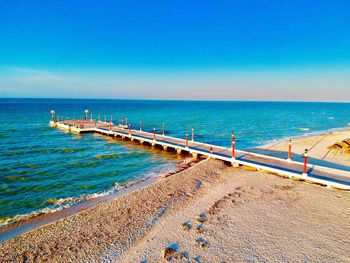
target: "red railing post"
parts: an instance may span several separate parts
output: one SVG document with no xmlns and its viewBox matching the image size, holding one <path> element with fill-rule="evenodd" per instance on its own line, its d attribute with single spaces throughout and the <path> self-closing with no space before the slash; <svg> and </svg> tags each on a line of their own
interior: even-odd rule
<svg viewBox="0 0 350 263">
<path fill-rule="evenodd" d="M 303 175 L 307 175 L 307 169 L 308 155 L 308 151 L 309 150 L 305 149 L 304 158 L 304 164 Z"/>
<path fill-rule="evenodd" d="M 156 140 L 156 130 L 157 129 L 153 128 L 153 139 Z"/>
<path fill-rule="evenodd" d="M 232 158 L 235 159 L 235 138 L 234 133 L 232 130 L 231 141 L 232 154 Z"/>
<path fill-rule="evenodd" d="M 292 148 L 292 142 L 293 141 L 289 140 L 288 153 L 288 159 L 286 160 L 291 161 L 292 157 L 292 150 L 291 152 Z"/>
<path fill-rule="evenodd" d="M 188 133 L 186 131 L 186 148 L 188 148 Z"/>
</svg>

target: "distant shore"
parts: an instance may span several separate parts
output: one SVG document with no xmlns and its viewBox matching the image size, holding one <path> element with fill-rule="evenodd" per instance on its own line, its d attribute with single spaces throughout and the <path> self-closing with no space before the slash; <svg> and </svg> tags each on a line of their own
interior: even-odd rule
<svg viewBox="0 0 350 263">
<path fill-rule="evenodd" d="M 30 261 L 38 260 L 54 262 L 70 261 L 123 262 L 160 262 L 164 259 L 162 254 L 164 247 L 171 245 L 176 248 L 172 253 L 173 258 L 191 258 L 200 262 L 224 260 L 229 261 L 350 261 L 346 245 L 350 240 L 343 230 L 350 226 L 350 192 L 324 188 L 320 186 L 288 179 L 246 168 L 234 168 L 215 160 L 204 160 L 196 164 L 162 176 L 146 185 L 132 189 L 123 195 L 102 202 L 89 208 L 60 219 L 13 238 L 0 244 L 0 257 L 6 261 Z M 300 149 L 310 147 L 320 141 L 312 150 L 321 156 L 329 143 L 350 135 L 349 130 L 335 136 L 332 132 L 325 138 L 311 137 L 295 141 L 294 153 L 298 154 Z M 280 144 L 272 149 L 285 154 L 286 144 Z M 198 222 L 197 214 L 204 214 L 204 222 Z M 183 222 L 189 223 L 192 227 L 184 227 Z"/>
<path fill-rule="evenodd" d="M 350 154 L 346 154 L 341 151 L 331 150 L 328 147 L 344 140 L 350 138 L 350 127 L 346 127 L 342 128 L 334 129 L 327 131 L 312 134 L 307 134 L 302 136 L 291 138 L 292 155 L 292 159 L 298 160 L 302 160 L 302 156 L 307 148 L 309 157 L 312 158 L 311 162 L 328 167 L 331 167 L 339 169 L 350 170 Z M 282 158 L 286 158 L 289 145 L 289 139 L 283 139 L 255 148 L 255 152 L 260 152 Z"/>
</svg>

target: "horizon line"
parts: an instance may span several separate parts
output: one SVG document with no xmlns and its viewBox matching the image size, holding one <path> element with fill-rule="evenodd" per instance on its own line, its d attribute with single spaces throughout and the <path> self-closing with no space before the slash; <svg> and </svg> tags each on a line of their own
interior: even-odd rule
<svg viewBox="0 0 350 263">
<path fill-rule="evenodd" d="M 41 100 L 110 100 L 129 101 L 133 100 L 134 101 L 174 101 L 201 102 L 275 102 L 298 103 L 346 103 L 344 104 L 350 103 L 350 101 L 314 101 L 292 100 L 227 100 L 223 99 L 221 100 L 215 99 L 217 100 L 205 99 L 159 99 L 153 98 L 155 99 L 135 98 L 80 98 L 68 97 L 64 98 L 64 97 L 59 98 L 59 97 L 55 98 L 45 97 L 0 97 L 1 100 L 6 99 L 24 99 L 28 100 L 31 99 L 36 100 L 34 99 Z"/>
</svg>

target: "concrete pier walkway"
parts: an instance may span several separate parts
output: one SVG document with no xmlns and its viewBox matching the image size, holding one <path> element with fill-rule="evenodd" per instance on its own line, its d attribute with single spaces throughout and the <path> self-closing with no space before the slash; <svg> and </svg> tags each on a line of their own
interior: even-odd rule
<svg viewBox="0 0 350 263">
<path fill-rule="evenodd" d="M 76 133 L 86 133 L 93 132 L 103 134 L 109 136 L 122 138 L 140 142 L 142 144 L 146 143 L 153 146 L 159 146 L 166 150 L 171 149 L 177 151 L 177 153 L 188 153 L 194 156 L 200 155 L 225 161 L 230 163 L 235 166 L 242 165 L 297 179 L 303 180 L 339 189 L 350 190 L 350 172 L 342 170 L 308 164 L 306 175 L 304 172 L 304 164 L 300 162 L 292 161 L 261 154 L 238 150 L 234 150 L 234 159 L 232 156 L 232 148 L 227 148 L 189 140 L 177 138 L 165 135 L 151 133 L 140 130 L 130 129 L 125 125 L 116 125 L 111 122 L 104 122 L 92 120 L 71 120 L 57 121 L 51 120 L 50 125 L 64 130 Z"/>
</svg>

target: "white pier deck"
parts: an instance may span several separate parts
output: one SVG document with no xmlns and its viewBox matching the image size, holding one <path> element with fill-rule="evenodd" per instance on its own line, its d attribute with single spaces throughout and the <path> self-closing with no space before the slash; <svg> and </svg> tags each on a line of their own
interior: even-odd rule
<svg viewBox="0 0 350 263">
<path fill-rule="evenodd" d="M 186 139 L 175 138 L 170 136 L 157 134 L 154 137 L 154 133 L 131 129 L 110 123 L 91 120 L 66 120 L 64 121 L 51 121 L 50 125 L 64 130 L 76 133 L 84 133 L 93 132 L 115 137 L 126 139 L 133 141 L 138 141 L 142 144 L 147 143 L 153 146 L 162 146 L 164 150 L 173 149 L 180 153 L 188 153 L 195 156 L 200 155 L 225 161 L 230 163 L 235 166 L 243 165 L 289 177 L 307 181 L 339 189 L 350 190 L 350 172 L 342 170 L 308 164 L 306 174 L 303 173 L 304 164 L 300 162 L 291 161 L 266 155 L 258 154 L 246 151 L 235 150 L 235 158 L 232 158 L 232 149 L 189 140 L 186 145 Z"/>
</svg>

